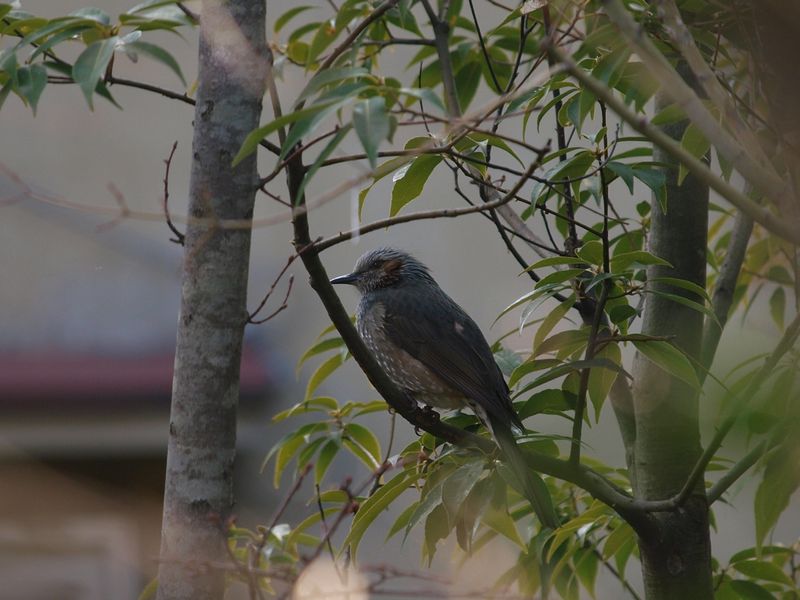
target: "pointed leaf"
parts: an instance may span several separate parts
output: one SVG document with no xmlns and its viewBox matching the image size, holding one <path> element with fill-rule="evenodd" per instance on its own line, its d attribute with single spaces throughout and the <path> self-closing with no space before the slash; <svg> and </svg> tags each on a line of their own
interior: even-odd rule
<svg viewBox="0 0 800 600">
<path fill-rule="evenodd" d="M 353 124 L 370 162 L 370 166 L 374 169 L 377 163 L 378 149 L 381 142 L 388 137 L 390 126 L 384 97 L 374 96 L 358 103 L 353 110 Z"/>
<path fill-rule="evenodd" d="M 347 353 L 337 353 L 322 363 L 312 375 L 309 380 L 306 388 L 305 401 L 309 400 L 319 385 L 332 373 L 344 363 L 348 355 Z"/>
<path fill-rule="evenodd" d="M 125 47 L 133 50 L 147 55 L 151 58 L 163 64 L 173 71 L 185 87 L 187 84 L 179 64 L 175 58 L 167 51 L 161 47 L 151 43 L 140 41 L 129 43 Z"/>
<path fill-rule="evenodd" d="M 114 49 L 119 38 L 115 36 L 110 38 L 99 40 L 89 45 L 79 56 L 72 68 L 72 77 L 79 85 L 89 105 L 93 110 L 93 94 L 98 83 L 104 74 L 110 60 L 113 55 Z"/>
<path fill-rule="evenodd" d="M 359 544 L 364 534 L 373 521 L 402 493 L 416 480 L 416 474 L 403 472 L 397 475 L 378 489 L 375 493 L 362 503 L 354 518 L 350 530 L 342 544 L 342 548 L 350 548 L 351 556 L 356 559 Z"/>
<path fill-rule="evenodd" d="M 435 154 L 424 154 L 415 158 L 402 177 L 398 178 L 395 182 L 392 192 L 392 198 L 390 212 L 390 216 L 394 216 L 407 204 L 416 198 L 421 194 L 428 179 L 435 168 L 442 160 L 442 156 Z"/>
<path fill-rule="evenodd" d="M 633 343 L 639 352 L 667 372 L 689 384 L 696 389 L 700 389 L 700 383 L 696 373 L 690 362 L 682 352 L 668 342 L 662 341 L 638 341 L 634 340 Z"/>
</svg>

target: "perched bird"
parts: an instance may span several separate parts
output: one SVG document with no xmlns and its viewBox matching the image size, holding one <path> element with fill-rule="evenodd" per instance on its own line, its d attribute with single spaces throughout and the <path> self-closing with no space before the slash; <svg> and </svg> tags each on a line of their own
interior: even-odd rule
<svg viewBox="0 0 800 600">
<path fill-rule="evenodd" d="M 526 496 L 543 524 L 554 529 L 558 522 L 546 485 L 538 475 L 528 468 L 514 437 L 514 431 L 522 433 L 524 428 L 511 403 L 508 387 L 485 338 L 476 323 L 439 287 L 426 266 L 405 252 L 390 248 L 377 248 L 360 257 L 352 273 L 332 279 L 331 284 L 353 284 L 362 295 L 356 314 L 359 334 L 393 382 L 417 401 L 431 407 L 442 409 L 470 408 L 493 435 Z"/>
</svg>

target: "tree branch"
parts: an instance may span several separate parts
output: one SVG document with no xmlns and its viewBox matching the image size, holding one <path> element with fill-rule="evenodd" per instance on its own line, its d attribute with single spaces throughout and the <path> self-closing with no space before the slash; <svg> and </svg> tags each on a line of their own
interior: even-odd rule
<svg viewBox="0 0 800 600">
<path fill-rule="evenodd" d="M 698 96 L 669 63 L 623 6 L 620 0 L 603 0 L 602 4 L 607 15 L 633 47 L 648 69 L 661 84 L 661 90 L 682 108 L 694 125 L 698 127 L 712 144 L 741 174 L 764 194 L 772 197 L 780 203 L 791 196 L 791 189 L 787 182 L 783 181 L 769 164 L 759 165 L 748 153 L 744 146 L 730 135 L 709 112 Z"/>
<path fill-rule="evenodd" d="M 450 28 L 448 23 L 435 14 L 428 0 L 421 0 L 430 21 L 434 35 L 434 40 L 440 65 L 442 83 L 443 83 L 445 103 L 448 115 L 452 119 L 461 116 L 461 109 L 458 98 L 449 48 L 449 38 Z M 443 2 L 442 5 L 445 9 L 449 2 Z"/>
<path fill-rule="evenodd" d="M 711 366 L 724 328 L 728 318 L 737 282 L 753 227 L 753 219 L 741 212 L 737 212 L 734 222 L 726 254 L 716 284 L 711 304 L 716 320 L 707 317 L 704 324 L 701 358 L 701 364 L 707 369 Z M 705 373 L 701 373 L 700 378 L 705 379 Z"/>
<path fill-rule="evenodd" d="M 741 459 L 728 470 L 707 492 L 707 497 L 709 505 L 720 499 L 723 494 L 748 470 L 767 452 L 769 445 L 767 441 L 763 441 L 757 445 Z"/>
<path fill-rule="evenodd" d="M 769 231 L 793 243 L 800 244 L 800 229 L 793 223 L 777 216 L 764 207 L 759 205 L 728 183 L 713 173 L 706 164 L 692 155 L 677 142 L 634 112 L 605 85 L 582 69 L 568 56 L 555 47 L 550 47 L 549 50 L 572 76 L 604 102 L 624 121 L 659 147 L 677 159 L 697 178 Z"/>
</svg>

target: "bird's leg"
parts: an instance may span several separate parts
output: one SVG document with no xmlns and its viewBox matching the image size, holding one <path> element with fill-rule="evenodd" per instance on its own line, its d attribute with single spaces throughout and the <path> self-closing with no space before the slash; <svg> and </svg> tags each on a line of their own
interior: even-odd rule
<svg viewBox="0 0 800 600">
<path fill-rule="evenodd" d="M 417 417 L 427 426 L 431 426 L 437 424 L 440 420 L 440 415 L 431 406 L 426 404 L 417 409 Z M 415 426 L 415 431 L 419 436 L 419 426 Z"/>
</svg>

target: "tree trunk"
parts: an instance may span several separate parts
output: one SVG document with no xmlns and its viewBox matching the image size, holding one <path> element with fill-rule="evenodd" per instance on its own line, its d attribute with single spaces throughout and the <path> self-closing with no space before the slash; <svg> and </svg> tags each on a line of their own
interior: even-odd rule
<svg viewBox="0 0 800 600">
<path fill-rule="evenodd" d="M 688 385 L 673 377 L 639 354 L 634 365 L 634 405 L 636 429 L 630 468 L 636 497 L 648 500 L 668 499 L 680 491 L 701 454 L 698 414 L 698 394 Z M 702 480 L 688 502 L 677 511 L 655 514 L 659 534 L 639 541 L 646 596 L 648 600 L 684 598 L 695 600 L 713 597 L 711 574 L 708 509 Z M 708 210 L 708 188 L 690 175 L 678 186 L 678 164 L 666 153 L 656 149 L 654 159 L 670 166 L 667 172 L 667 206 L 665 212 L 654 197 L 651 209 L 652 223 L 649 242 L 649 251 L 670 262 L 673 267 L 653 266 L 648 269 L 648 279 L 667 276 L 689 280 L 701 286 L 705 285 Z M 651 294 L 647 300 L 642 333 L 655 336 L 674 336 L 675 343 L 690 356 L 699 357 L 702 342 L 703 314 L 669 299 Z M 650 288 L 684 296 L 702 303 L 702 299 L 684 290 L 661 283 L 650 282 Z M 664 128 L 667 133 L 678 140 L 681 136 L 686 124 L 676 124 Z M 664 98 L 657 98 L 658 111 L 670 102 Z"/>
<path fill-rule="evenodd" d="M 182 277 L 182 301 L 177 336 L 164 502 L 158 599 L 219 600 L 224 594 L 224 574 L 209 565 L 227 560 L 225 548 L 225 524 L 231 510 L 240 362 L 244 327 L 247 319 L 246 300 L 251 232 L 250 227 L 224 228 L 221 220 L 251 221 L 257 181 L 255 154 L 231 169 L 231 162 L 246 134 L 259 125 L 266 64 L 265 27 L 265 3 L 261 0 L 206 0 L 202 7 L 199 50 L 199 82 L 195 112 L 189 212 Z"/>
</svg>

